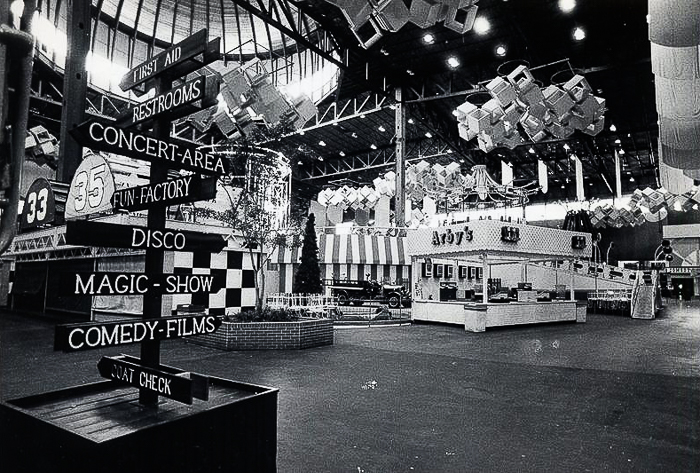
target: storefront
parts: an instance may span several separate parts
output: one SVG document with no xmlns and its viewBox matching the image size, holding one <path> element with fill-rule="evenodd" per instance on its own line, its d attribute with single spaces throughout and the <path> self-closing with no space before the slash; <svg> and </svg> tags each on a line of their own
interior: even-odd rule
<svg viewBox="0 0 700 473">
<path fill-rule="evenodd" d="M 463 325 L 467 331 L 481 332 L 488 327 L 562 321 L 585 322 L 585 306 L 574 300 L 574 285 L 575 271 L 558 269 L 562 261 L 569 260 L 568 266 L 573 268 L 573 260 L 591 257 L 591 234 L 492 220 L 481 220 L 443 227 L 419 229 L 408 233 L 407 240 L 412 269 L 413 320 L 446 323 Z M 542 270 L 536 275 L 528 270 L 533 261 L 551 263 L 536 266 Z M 547 277 L 539 276 L 546 271 Z"/>
</svg>

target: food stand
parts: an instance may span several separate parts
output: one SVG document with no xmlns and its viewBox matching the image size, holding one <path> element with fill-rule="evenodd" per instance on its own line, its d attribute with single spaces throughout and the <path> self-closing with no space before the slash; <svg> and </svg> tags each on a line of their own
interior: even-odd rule
<svg viewBox="0 0 700 473">
<path fill-rule="evenodd" d="M 540 287 L 544 280 L 528 282 L 527 265 L 532 260 L 548 260 L 557 261 L 587 258 L 591 255 L 592 242 L 590 234 L 529 225 L 499 220 L 481 220 L 441 227 L 418 229 L 409 233 L 407 239 L 412 268 L 413 320 L 464 325 L 466 331 L 481 332 L 488 327 L 563 321 L 585 322 L 585 306 L 575 302 L 573 288 L 574 272 L 564 272 L 559 282 L 566 282 L 569 289 L 568 301 L 564 299 L 561 284 L 546 283 L 552 287 Z M 556 265 L 551 270 L 556 271 Z"/>
</svg>

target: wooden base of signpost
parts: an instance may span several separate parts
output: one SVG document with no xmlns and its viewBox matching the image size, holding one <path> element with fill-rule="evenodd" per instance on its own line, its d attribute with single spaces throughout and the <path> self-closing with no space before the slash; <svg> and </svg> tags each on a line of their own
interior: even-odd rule
<svg viewBox="0 0 700 473">
<path fill-rule="evenodd" d="M 157 407 L 145 407 L 138 403 L 138 391 L 111 380 L 3 402 L 0 406 L 0 440 L 3 468 L 15 472 L 132 472 L 276 472 L 277 389 L 210 377 L 209 401 L 196 400 L 191 406 L 163 398 Z"/>
</svg>

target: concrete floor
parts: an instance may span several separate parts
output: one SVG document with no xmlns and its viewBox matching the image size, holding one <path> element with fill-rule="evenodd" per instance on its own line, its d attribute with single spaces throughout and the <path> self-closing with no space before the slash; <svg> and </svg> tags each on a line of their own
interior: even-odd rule
<svg viewBox="0 0 700 473">
<path fill-rule="evenodd" d="M 162 362 L 186 370 L 279 388 L 278 432 L 278 472 L 376 473 L 401 472 L 568 472 L 598 471 L 700 472 L 700 304 L 672 301 L 657 320 L 645 321 L 610 315 L 590 315 L 586 324 L 565 323 L 489 330 L 480 334 L 466 333 L 458 327 L 435 325 L 336 329 L 335 346 L 295 351 L 220 352 L 178 340 L 163 342 Z M 0 398 L 9 399 L 99 380 L 96 364 L 101 356 L 123 353 L 138 355 L 137 345 L 65 354 L 52 351 L 54 322 L 0 312 Z"/>
</svg>

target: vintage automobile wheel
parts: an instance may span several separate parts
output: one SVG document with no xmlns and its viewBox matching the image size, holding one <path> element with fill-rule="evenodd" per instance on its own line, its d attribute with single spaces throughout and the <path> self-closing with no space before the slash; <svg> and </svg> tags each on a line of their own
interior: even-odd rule
<svg viewBox="0 0 700 473">
<path fill-rule="evenodd" d="M 337 295 L 339 305 L 348 305 L 349 303 L 349 299 L 347 294 L 343 292 L 344 293 L 339 293 L 338 296 Z"/>
<path fill-rule="evenodd" d="M 388 299 L 388 303 L 389 307 L 394 309 L 399 307 L 400 305 L 401 298 L 396 294 L 391 294 Z"/>
</svg>

